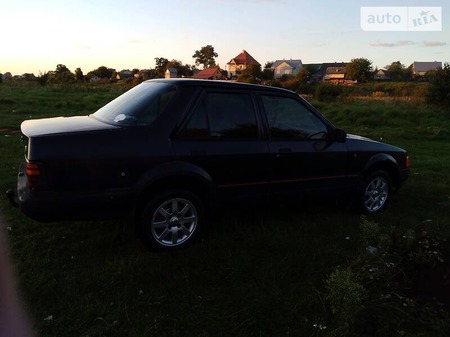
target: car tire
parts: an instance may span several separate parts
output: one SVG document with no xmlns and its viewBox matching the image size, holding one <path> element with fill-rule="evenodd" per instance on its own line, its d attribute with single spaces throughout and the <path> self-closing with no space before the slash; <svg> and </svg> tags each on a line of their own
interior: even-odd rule
<svg viewBox="0 0 450 337">
<path fill-rule="evenodd" d="M 197 238 L 205 216 L 203 201 L 195 194 L 186 190 L 169 190 L 161 193 L 152 198 L 147 204 L 143 210 L 139 219 L 138 226 L 139 235 L 141 240 L 147 248 L 151 251 L 174 250 L 183 248 L 192 243 Z"/>
<path fill-rule="evenodd" d="M 390 176 L 386 172 L 382 170 L 378 170 L 371 173 L 367 175 L 363 181 L 359 190 L 359 194 L 360 206 L 362 210 L 366 213 L 375 213 L 380 211 L 385 208 L 390 196 L 392 189 L 392 185 Z"/>
</svg>

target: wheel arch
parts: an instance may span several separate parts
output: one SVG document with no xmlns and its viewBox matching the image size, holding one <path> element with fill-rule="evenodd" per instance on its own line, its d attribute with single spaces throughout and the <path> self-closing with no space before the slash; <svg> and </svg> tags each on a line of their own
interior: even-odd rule
<svg viewBox="0 0 450 337">
<path fill-rule="evenodd" d="M 394 188 L 398 187 L 400 183 L 399 165 L 396 159 L 392 155 L 384 153 L 380 153 L 371 157 L 365 166 L 363 170 L 363 174 L 361 178 L 362 182 L 367 176 L 373 172 L 380 170 L 385 171 L 389 176 L 391 180 L 392 186 Z"/>
<path fill-rule="evenodd" d="M 161 165 L 143 174 L 137 184 L 137 190 L 139 191 L 136 196 L 134 212 L 137 217 L 145 206 L 148 201 L 157 193 L 161 191 L 173 189 L 185 189 L 194 193 L 203 201 L 206 208 L 208 209 L 212 207 L 215 197 L 215 185 L 211 176 L 203 169 L 191 163 L 185 162 L 173 162 Z"/>
</svg>

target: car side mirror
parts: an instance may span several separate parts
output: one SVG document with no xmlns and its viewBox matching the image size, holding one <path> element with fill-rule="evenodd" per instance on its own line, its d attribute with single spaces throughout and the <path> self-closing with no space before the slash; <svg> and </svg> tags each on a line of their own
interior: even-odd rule
<svg viewBox="0 0 450 337">
<path fill-rule="evenodd" d="M 341 129 L 335 129 L 334 132 L 333 136 L 333 140 L 338 142 L 342 143 L 346 141 L 347 135 L 346 131 Z"/>
</svg>

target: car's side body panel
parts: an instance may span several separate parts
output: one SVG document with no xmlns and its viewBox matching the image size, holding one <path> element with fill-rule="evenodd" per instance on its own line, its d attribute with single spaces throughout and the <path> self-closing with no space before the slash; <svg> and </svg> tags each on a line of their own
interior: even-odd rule
<svg viewBox="0 0 450 337">
<path fill-rule="evenodd" d="M 376 168 L 386 168 L 398 188 L 410 173 L 406 165 L 406 152 L 396 147 L 349 135 L 346 140 L 334 138 L 334 134 L 342 134 L 309 104 L 294 93 L 282 89 L 222 82 L 177 80 L 173 81 L 158 80 L 154 83 L 169 83 L 177 88 L 171 91 L 173 98 L 151 124 L 122 125 L 98 120 L 96 115 L 24 121 L 21 126 L 26 148 L 24 162 L 19 171 L 18 188 L 18 203 L 23 212 L 32 218 L 43 221 L 72 219 L 123 217 L 131 213 L 140 202 L 158 189 L 188 186 L 212 204 L 216 199 L 263 198 L 269 195 L 294 194 L 303 197 L 333 197 L 351 194 L 366 173 Z M 274 138 L 263 97 L 279 97 L 281 101 L 286 98 L 298 102 L 325 131 L 320 139 L 308 138 L 302 139 Z M 249 124 L 239 131 L 244 136 L 213 134 L 205 136 L 201 133 L 183 133 L 196 115 L 205 113 L 206 126 L 212 126 L 209 104 L 213 99 L 234 98 L 242 99 L 243 109 L 254 115 L 251 138 L 247 135 Z M 30 171 L 38 172 L 38 184 L 29 185 Z M 129 123 L 134 119 L 124 117 Z"/>
</svg>

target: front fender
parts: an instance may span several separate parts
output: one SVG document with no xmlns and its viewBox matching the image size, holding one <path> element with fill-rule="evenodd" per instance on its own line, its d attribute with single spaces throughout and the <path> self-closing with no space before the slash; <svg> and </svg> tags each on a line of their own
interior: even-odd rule
<svg viewBox="0 0 450 337">
<path fill-rule="evenodd" d="M 399 179 L 400 166 L 398 162 L 392 155 L 385 153 L 379 153 L 374 155 L 368 160 L 363 169 L 361 179 L 364 179 L 365 176 L 371 172 L 378 170 L 383 170 L 387 172 L 390 176 L 395 187 L 398 183 Z"/>
<path fill-rule="evenodd" d="M 394 165 L 397 169 L 398 170 L 399 169 L 399 165 L 396 159 L 392 156 L 388 154 L 384 153 L 379 153 L 374 155 L 367 161 L 367 162 L 363 169 L 364 174 L 365 173 L 372 170 L 373 167 L 379 165 L 380 163 Z"/>
</svg>

